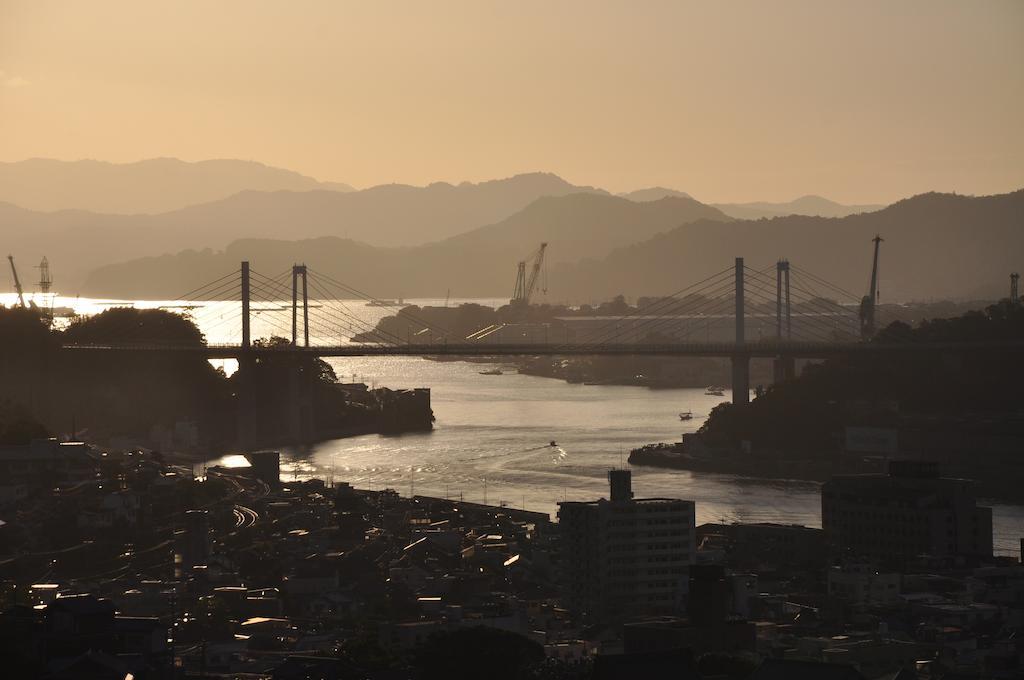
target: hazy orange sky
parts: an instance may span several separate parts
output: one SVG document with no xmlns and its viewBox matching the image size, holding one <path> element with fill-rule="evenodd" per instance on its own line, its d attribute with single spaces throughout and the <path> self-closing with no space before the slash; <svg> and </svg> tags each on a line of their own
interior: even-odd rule
<svg viewBox="0 0 1024 680">
<path fill-rule="evenodd" d="M 0 160 L 45 157 L 126 161 L 158 156 L 251 159 L 358 186 L 387 182 L 474 181 L 536 170 L 554 171 L 571 181 L 621 191 L 657 184 L 682 189 L 705 201 L 782 200 L 813 192 L 846 202 L 883 202 L 931 189 L 983 194 L 1024 187 L 1024 1 L 962 1 L 618 2 L 502 2 L 182 1 L 97 0 L 66 2 L 0 0 Z"/>
</svg>

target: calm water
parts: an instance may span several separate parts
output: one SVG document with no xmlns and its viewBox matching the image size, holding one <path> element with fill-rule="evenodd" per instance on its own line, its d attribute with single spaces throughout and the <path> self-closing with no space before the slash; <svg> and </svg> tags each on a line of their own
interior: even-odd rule
<svg viewBox="0 0 1024 680">
<path fill-rule="evenodd" d="M 559 500 L 586 500 L 608 495 L 605 475 L 609 468 L 624 465 L 630 449 L 648 442 L 678 440 L 680 433 L 697 429 L 710 409 L 725 397 L 708 397 L 696 389 L 654 390 L 634 387 L 570 385 L 560 381 L 516 374 L 509 365 L 430 361 L 417 358 L 367 357 L 330 360 L 339 376 L 388 387 L 431 387 L 436 423 L 434 432 L 392 436 L 370 435 L 325 442 L 309 448 L 292 448 L 283 450 L 283 475 L 286 479 L 316 476 L 350 482 L 359 488 L 395 488 L 404 495 L 411 492 L 521 507 L 554 514 Z M 819 485 L 807 482 L 762 482 L 729 475 L 634 468 L 634 491 L 638 497 L 668 496 L 696 500 L 698 521 L 769 521 L 820 526 Z M 189 311 L 212 343 L 237 341 L 237 302 L 205 304 Z M 1017 554 L 1024 531 L 1024 506 L 993 504 L 996 548 L 1002 554 Z M 283 333 L 290 325 L 290 313 L 267 306 L 253 317 L 254 336 Z M 371 324 L 390 311 L 353 301 L 344 303 L 348 311 Z M 72 306 L 82 313 L 92 313 L 117 302 L 80 299 L 58 299 L 56 304 Z M 484 376 L 478 372 L 498 366 L 506 371 L 502 376 Z M 135 303 L 147 307 L 183 305 L 180 301 Z M 695 419 L 682 423 L 677 413 L 692 409 Z M 314 340 L 332 333 L 325 329 L 314 329 Z M 443 304 L 443 300 L 415 300 L 415 304 Z M 476 300 L 484 305 L 501 301 Z"/>
</svg>

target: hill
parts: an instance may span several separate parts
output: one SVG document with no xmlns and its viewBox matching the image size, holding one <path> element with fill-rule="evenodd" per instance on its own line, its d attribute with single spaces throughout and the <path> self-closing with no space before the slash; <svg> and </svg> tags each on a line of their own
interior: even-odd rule
<svg viewBox="0 0 1024 680">
<path fill-rule="evenodd" d="M 667 199 L 642 204 L 603 194 L 580 193 L 557 197 L 543 197 L 505 220 L 447 239 L 416 247 L 378 248 L 355 240 L 332 237 L 301 240 L 244 239 L 232 243 L 222 251 L 187 251 L 172 255 L 139 259 L 99 268 L 88 279 L 83 292 L 96 295 L 135 295 L 160 298 L 182 292 L 237 268 L 240 260 L 249 259 L 258 270 L 275 273 L 297 262 L 305 262 L 312 268 L 381 297 L 444 295 L 449 288 L 460 296 L 503 296 L 511 294 L 516 262 L 527 255 L 541 241 L 548 241 L 551 262 L 573 262 L 586 257 L 601 258 L 623 244 L 641 240 L 695 219 L 726 219 L 719 212 L 690 199 Z"/>
<path fill-rule="evenodd" d="M 932 193 L 906 199 L 880 211 L 839 218 L 793 216 L 747 221 L 701 219 L 701 209 L 679 198 L 638 204 L 618 197 L 582 194 L 542 200 L 504 221 L 452 238 L 418 247 L 382 248 L 337 238 L 296 241 L 252 239 L 237 241 L 221 252 L 188 252 L 103 267 L 92 274 L 85 289 L 90 294 L 125 294 L 135 289 L 139 295 L 162 297 L 210 281 L 237 267 L 241 259 L 251 259 L 254 267 L 266 273 L 281 271 L 294 262 L 301 262 L 380 297 L 444 296 L 449 287 L 457 297 L 510 295 L 516 263 L 545 238 L 552 244 L 548 284 L 550 301 L 598 302 L 622 292 L 630 296 L 667 294 L 728 267 L 737 255 L 756 268 L 771 266 L 780 256 L 857 294 L 865 292 L 870 270 L 872 237 L 882 234 L 880 293 L 883 301 L 968 298 L 987 282 L 1005 289 L 1006 274 L 1021 269 L 1020 253 L 1024 248 L 1024 230 L 1020 230 L 1020 216 L 1024 214 L 1024 190 L 1009 194 L 979 197 Z M 625 232 L 635 243 L 615 248 Z"/>
<path fill-rule="evenodd" d="M 552 174 L 536 173 L 474 184 L 435 183 L 425 187 L 386 185 L 346 193 L 328 190 L 290 191 L 244 191 L 222 199 L 154 215 L 105 214 L 81 210 L 33 211 L 0 202 L 0 236 L 7 251 L 24 261 L 35 263 L 45 254 L 53 267 L 57 289 L 65 293 L 77 293 L 86 273 L 111 262 L 180 251 L 187 248 L 223 248 L 234 240 L 245 238 L 304 239 L 326 236 L 349 238 L 379 246 L 417 245 L 443 239 L 477 227 L 502 221 L 541 197 L 597 191 L 589 187 L 577 187 Z"/>
<path fill-rule="evenodd" d="M 38 158 L 15 162 L 0 162 L 0 201 L 8 202 L 30 210 L 51 211 L 72 209 L 114 214 L 159 213 L 220 199 L 245 190 L 268 191 L 307 191 L 315 189 L 342 191 L 352 191 L 352 187 L 338 183 L 321 182 L 295 172 L 250 161 L 223 159 L 188 162 L 173 158 L 159 158 L 120 164 L 93 160 L 65 161 Z"/>
<path fill-rule="evenodd" d="M 766 217 L 772 217 L 794 215 L 802 215 L 824 217 L 843 217 L 854 214 L 866 212 L 873 212 L 885 207 L 881 205 L 844 205 L 819 196 L 807 195 L 788 202 L 775 203 L 767 202 L 729 203 L 712 204 L 730 217 L 741 219 L 758 219 Z"/>
<path fill-rule="evenodd" d="M 879 205 L 844 205 L 819 196 L 807 195 L 788 202 L 778 202 L 716 203 L 708 204 L 730 217 L 737 219 L 756 219 L 792 215 L 802 215 L 826 217 L 844 217 L 856 213 L 877 211 L 885 206 Z M 674 189 L 657 186 L 624 193 L 618 195 L 629 200 L 641 202 L 652 201 L 667 197 L 693 198 L 688 194 Z"/>
<path fill-rule="evenodd" d="M 651 238 L 657 234 L 697 220 L 724 221 L 728 219 L 722 212 L 687 197 L 666 197 L 658 200 L 638 203 L 616 196 L 580 193 L 559 197 L 540 198 L 523 210 L 499 222 L 452 237 L 429 247 L 444 250 L 451 249 L 470 257 L 482 256 L 489 252 L 496 252 L 519 258 L 524 257 L 541 241 L 549 243 L 548 263 L 570 262 L 607 256 L 614 249 Z"/>
<path fill-rule="evenodd" d="M 557 294 L 571 299 L 600 300 L 620 292 L 636 295 L 666 294 L 727 267 L 736 256 L 745 256 L 749 265 L 763 267 L 782 257 L 859 295 L 865 292 L 870 272 L 871 240 L 878 233 L 885 239 L 881 255 L 880 291 L 883 300 L 962 299 L 974 296 L 981 285 L 993 282 L 1004 291 L 1007 273 L 1020 270 L 1024 231 L 1020 228 L 1024 207 L 1024 189 L 1008 194 L 979 197 L 932 193 L 905 199 L 879 211 L 838 218 L 792 216 L 755 220 L 720 222 L 701 221 L 687 224 L 643 242 L 616 250 L 602 261 L 563 265 L 550 273 L 551 287 Z"/>
<path fill-rule="evenodd" d="M 685 192 L 658 186 L 618 194 L 622 197 L 634 201 L 642 202 L 658 200 L 666 197 L 693 198 Z"/>
</svg>

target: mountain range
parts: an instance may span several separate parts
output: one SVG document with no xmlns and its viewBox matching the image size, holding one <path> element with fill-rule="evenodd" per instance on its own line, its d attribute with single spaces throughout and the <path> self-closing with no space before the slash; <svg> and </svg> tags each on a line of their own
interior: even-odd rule
<svg viewBox="0 0 1024 680">
<path fill-rule="evenodd" d="M 855 205 L 844 205 L 816 195 L 807 195 L 788 202 L 709 203 L 728 216 L 738 219 L 757 219 L 793 215 L 803 215 L 825 217 L 843 217 L 853 214 L 876 211 L 886 206 L 873 204 Z M 620 196 L 636 201 L 651 201 L 669 196 L 691 198 L 689 194 L 676 190 L 663 187 L 652 187 L 619 194 Z"/>
<path fill-rule="evenodd" d="M 87 274 L 101 265 L 141 257 L 177 252 L 189 248 L 222 248 L 241 238 L 305 239 L 331 235 L 379 246 L 422 245 L 506 219 L 540 198 L 581 193 L 603 193 L 590 187 L 575 186 L 552 174 L 536 173 L 479 183 L 436 183 L 423 187 L 395 184 L 378 186 L 360 191 L 315 190 L 242 191 L 218 200 L 155 214 L 116 214 L 70 209 L 47 212 L 27 209 L 11 203 L 0 203 L 0 243 L 9 253 L 33 263 L 46 254 L 61 290 L 78 292 Z M 532 247 L 523 241 L 523 251 Z"/>
<path fill-rule="evenodd" d="M 30 210 L 50 212 L 71 209 L 114 214 L 160 213 L 224 198 L 242 191 L 308 191 L 313 190 L 354 191 L 348 184 L 319 181 L 295 172 L 250 161 L 234 160 L 211 160 L 188 162 L 173 158 L 157 158 L 121 164 L 93 160 L 65 161 L 38 158 L 15 162 L 0 162 L 0 202 L 8 202 Z"/>
<path fill-rule="evenodd" d="M 587 238 L 585 227 L 553 229 L 564 222 L 550 219 L 571 209 L 574 214 L 617 214 L 617 218 L 592 233 L 605 252 L 590 245 L 590 256 L 569 261 L 553 258 L 548 278 L 549 298 L 555 301 L 598 301 L 620 293 L 631 296 L 668 294 L 731 266 L 735 256 L 746 256 L 749 267 L 772 270 L 776 259 L 786 257 L 790 262 L 850 291 L 847 301 L 854 302 L 864 293 L 870 273 L 872 237 L 883 234 L 880 287 L 883 301 L 935 298 L 963 299 L 986 285 L 996 290 L 1009 272 L 1019 269 L 1024 240 L 1019 217 L 1024 214 L 1024 189 L 1010 194 L 980 197 L 932 193 L 906 199 L 879 211 L 838 218 L 790 216 L 764 220 L 731 220 L 720 215 L 681 221 L 702 211 L 678 197 L 638 203 L 619 197 L 583 194 L 541 200 L 504 222 L 434 243 L 415 247 L 383 248 L 334 237 L 292 241 L 249 239 L 237 241 L 221 251 L 191 251 L 100 267 L 85 283 L 87 293 L 110 294 L 132 287 L 145 297 L 167 297 L 236 270 L 239 261 L 249 259 L 260 272 L 275 273 L 297 262 L 380 297 L 444 296 L 448 288 L 458 297 L 510 295 L 517 260 L 526 254 L 523 248 L 510 246 L 509 234 L 547 235 L 552 251 Z M 614 243 L 627 228 L 636 241 L 617 248 Z M 680 226 L 664 228 L 674 218 Z M 611 232 L 616 238 L 598 238 Z"/>
<path fill-rule="evenodd" d="M 547 241 L 551 292 L 565 300 L 590 300 L 621 292 L 636 295 L 673 291 L 672 283 L 695 280 L 734 255 L 798 258 L 859 291 L 866 274 L 857 254 L 877 231 L 886 236 L 883 259 L 899 256 L 899 269 L 883 270 L 883 289 L 903 298 L 1001 290 L 1016 247 L 1017 230 L 1006 226 L 1009 213 L 992 207 L 1004 200 L 1021 214 L 1015 193 L 1005 197 L 919 196 L 890 206 L 844 205 L 811 195 L 786 203 L 703 204 L 681 191 L 656 186 L 616 196 L 596 187 L 574 185 L 551 173 L 532 173 L 479 183 L 387 184 L 359 190 L 248 161 L 208 161 L 188 163 L 174 159 L 157 159 L 122 165 L 92 161 L 65 162 L 38 159 L 0 165 L 0 242 L 26 268 L 47 254 L 59 289 L 64 293 L 167 297 L 206 281 L 201 273 L 231 271 L 242 258 L 273 263 L 276 270 L 298 261 L 316 262 L 337 277 L 382 296 L 440 295 L 450 287 L 461 296 L 509 294 L 517 261 Z M 926 276 L 928 266 L 943 263 L 942 275 Z"/>
<path fill-rule="evenodd" d="M 646 239 L 690 221 L 704 220 L 710 223 L 729 219 L 718 211 L 691 199 L 671 198 L 639 203 L 606 194 L 581 193 L 541 198 L 502 221 L 435 242 L 413 247 L 380 247 L 349 239 L 330 237 L 294 240 L 241 239 L 222 250 L 187 251 L 173 255 L 143 258 L 101 267 L 89 276 L 82 290 L 91 295 L 119 295 L 129 281 L 137 296 L 161 298 L 172 297 L 207 281 L 202 276 L 218 277 L 238 267 L 240 260 L 250 260 L 253 267 L 266 274 L 277 273 L 297 261 L 382 297 L 444 295 L 448 287 L 463 297 L 509 294 L 514 284 L 516 262 L 526 257 L 541 241 L 548 243 L 549 262 L 555 266 L 604 257 L 623 245 Z"/>
</svg>

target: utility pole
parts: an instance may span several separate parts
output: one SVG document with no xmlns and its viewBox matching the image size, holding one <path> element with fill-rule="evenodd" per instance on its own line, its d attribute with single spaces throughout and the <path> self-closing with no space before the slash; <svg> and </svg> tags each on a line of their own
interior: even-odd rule
<svg viewBox="0 0 1024 680">
<path fill-rule="evenodd" d="M 1015 272 L 1010 274 L 1010 302 L 1016 304 L 1020 301 L 1018 290 L 1019 278 L 1020 274 Z"/>
</svg>

